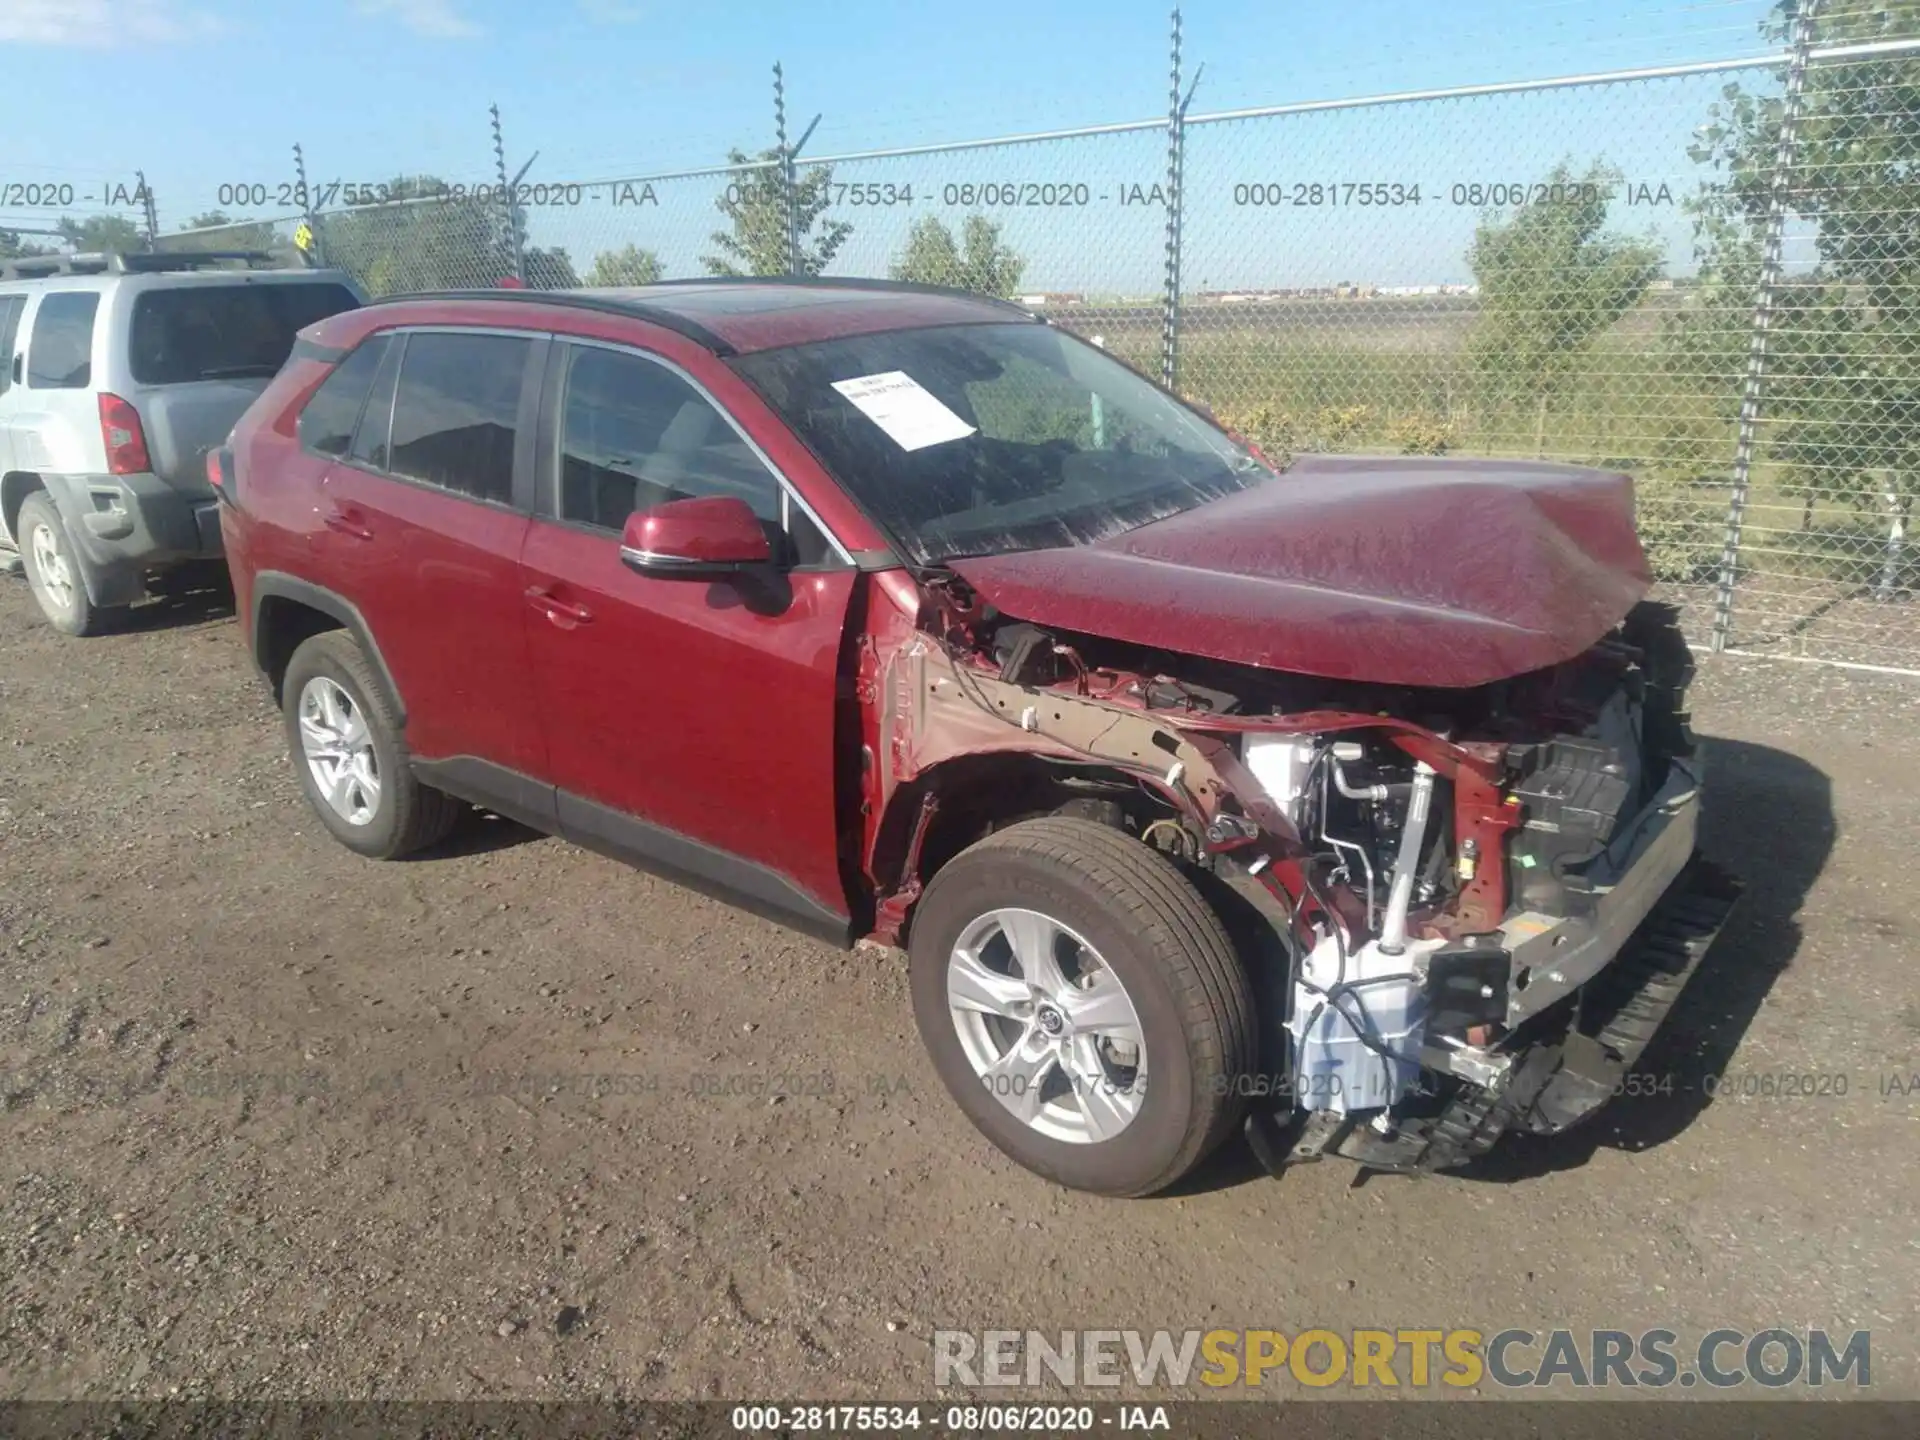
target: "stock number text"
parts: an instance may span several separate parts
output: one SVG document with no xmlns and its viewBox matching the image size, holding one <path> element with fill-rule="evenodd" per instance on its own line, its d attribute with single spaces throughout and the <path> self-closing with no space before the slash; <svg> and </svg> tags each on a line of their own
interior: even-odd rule
<svg viewBox="0 0 1920 1440">
<path fill-rule="evenodd" d="M 1241 206 L 1271 207 L 1382 206 L 1393 207 L 1422 204 L 1422 189 L 1419 183 L 1314 181 L 1310 182 L 1251 182 L 1236 184 L 1232 192 L 1233 204 Z"/>
</svg>

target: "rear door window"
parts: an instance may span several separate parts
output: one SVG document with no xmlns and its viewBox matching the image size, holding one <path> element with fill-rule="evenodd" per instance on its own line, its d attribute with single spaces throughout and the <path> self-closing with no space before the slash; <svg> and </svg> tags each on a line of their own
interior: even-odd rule
<svg viewBox="0 0 1920 1440">
<path fill-rule="evenodd" d="M 348 452 L 362 410 L 389 339 L 383 334 L 363 343 L 341 361 L 306 404 L 298 420 L 298 434 L 303 447 L 320 454 L 337 457 Z"/>
<path fill-rule="evenodd" d="M 297 331 L 312 323 L 358 306 L 358 301 L 346 287 L 326 282 L 255 283 L 196 285 L 146 290 L 136 297 L 129 328 L 130 373 L 143 385 L 162 385 L 221 379 L 271 377 L 288 359 Z"/>
<path fill-rule="evenodd" d="M 396 475 L 498 504 L 512 503 L 512 476 L 522 390 L 531 340 L 502 334 L 409 333 L 398 379 L 391 431 L 391 455 L 386 469 Z"/>
<path fill-rule="evenodd" d="M 84 389 L 90 386 L 94 323 L 99 301 L 98 292 L 68 292 L 44 294 L 35 315 L 28 353 L 27 380 L 31 389 Z"/>
</svg>

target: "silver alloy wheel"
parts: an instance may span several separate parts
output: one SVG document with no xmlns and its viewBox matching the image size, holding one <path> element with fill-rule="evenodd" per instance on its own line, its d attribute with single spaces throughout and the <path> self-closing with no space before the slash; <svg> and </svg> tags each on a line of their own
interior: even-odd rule
<svg viewBox="0 0 1920 1440">
<path fill-rule="evenodd" d="M 351 825 L 362 826 L 372 823 L 378 813 L 382 789 L 377 758 L 367 721 L 350 694 L 333 679 L 317 675 L 303 686 L 299 703 L 299 728 L 303 752 L 317 788 L 332 810 Z"/>
<path fill-rule="evenodd" d="M 1121 980 L 1085 939 L 1050 916 L 1028 909 L 1010 908 L 989 911 L 968 924 L 956 941 L 948 961 L 947 996 L 951 1017 L 964 1051 L 982 1085 L 1019 1120 L 1041 1134 L 1070 1143 L 1098 1143 L 1114 1139 L 1138 1116 L 1146 1095 L 1147 1065 L 1143 1031 L 1135 1008 Z"/>
<path fill-rule="evenodd" d="M 36 573 L 46 596 L 63 612 L 72 612 L 75 589 L 72 571 L 60 550 L 59 540 L 50 524 L 43 521 L 33 527 L 30 543 Z"/>
</svg>

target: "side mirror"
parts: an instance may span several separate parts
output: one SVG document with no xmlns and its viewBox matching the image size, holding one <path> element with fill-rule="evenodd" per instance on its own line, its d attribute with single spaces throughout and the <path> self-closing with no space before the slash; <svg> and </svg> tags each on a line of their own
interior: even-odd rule
<svg viewBox="0 0 1920 1440">
<path fill-rule="evenodd" d="M 772 551 L 764 528 L 745 501 L 734 497 L 693 497 L 668 502 L 630 515 L 622 532 L 621 561 L 637 573 L 663 578 L 713 579 L 772 562 Z"/>
</svg>

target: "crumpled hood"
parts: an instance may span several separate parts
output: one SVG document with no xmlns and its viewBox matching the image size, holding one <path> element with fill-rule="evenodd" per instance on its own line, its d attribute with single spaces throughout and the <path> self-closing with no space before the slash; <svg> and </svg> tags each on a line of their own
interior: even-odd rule
<svg viewBox="0 0 1920 1440">
<path fill-rule="evenodd" d="M 1345 680 L 1437 687 L 1471 687 L 1564 661 L 1600 640 L 1645 593 L 1651 581 L 1634 526 L 1632 482 L 1626 475 L 1532 462 L 1312 456 L 1267 483 L 1169 518 L 1086 545 L 956 560 L 950 566 L 1001 612 L 1036 623 L 1226 661 Z"/>
</svg>

